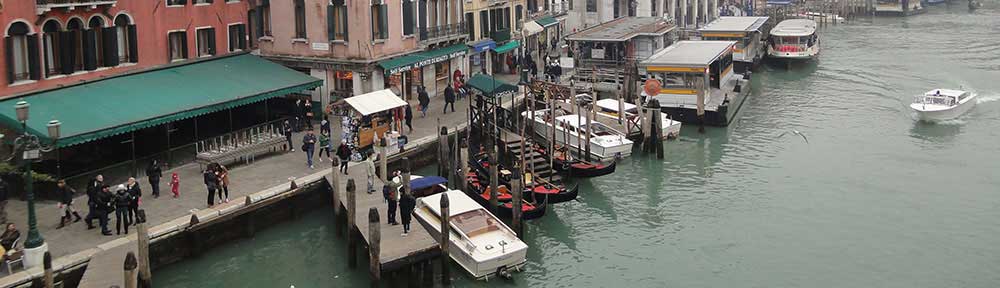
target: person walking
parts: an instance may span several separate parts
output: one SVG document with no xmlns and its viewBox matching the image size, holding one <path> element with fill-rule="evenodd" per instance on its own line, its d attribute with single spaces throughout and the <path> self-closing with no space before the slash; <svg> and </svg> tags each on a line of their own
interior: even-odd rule
<svg viewBox="0 0 1000 288">
<path fill-rule="evenodd" d="M 330 137 L 328 133 L 321 128 L 319 139 L 319 149 L 318 158 L 319 162 L 323 162 L 323 155 L 325 151 L 328 159 L 332 162 L 331 145 Z"/>
<path fill-rule="evenodd" d="M 74 223 L 79 222 L 82 218 L 72 205 L 73 201 L 73 197 L 76 191 L 70 187 L 66 186 L 65 180 L 61 179 L 57 181 L 57 186 L 60 203 L 58 205 L 59 211 L 61 215 L 60 222 L 56 229 L 64 227 L 67 223 Z M 75 215 L 75 220 L 72 219 Z"/>
<path fill-rule="evenodd" d="M 228 187 L 229 183 L 229 172 L 227 168 L 223 165 L 216 163 L 216 173 L 221 187 L 218 193 L 220 203 L 229 203 L 229 191 Z"/>
<path fill-rule="evenodd" d="M 129 223 L 138 223 L 138 209 L 141 196 L 142 195 L 140 187 L 134 177 L 129 177 L 127 183 L 125 187 L 130 197 L 130 204 L 128 207 L 128 213 Z"/>
<path fill-rule="evenodd" d="M 351 150 L 348 146 L 346 140 L 342 140 L 341 144 L 339 145 L 337 150 L 337 154 L 341 162 L 339 167 L 341 172 L 346 175 L 348 174 L 348 164 L 351 154 Z"/>
<path fill-rule="evenodd" d="M 422 115 L 421 118 L 426 117 L 426 112 L 429 106 L 430 100 L 428 95 L 424 86 L 420 86 L 418 90 L 418 100 L 420 107 Z"/>
<path fill-rule="evenodd" d="M 314 169 L 313 162 L 313 157 L 315 149 L 315 144 L 317 141 L 317 139 L 311 128 L 309 128 L 303 138 L 303 143 L 302 150 L 306 153 L 307 157 L 307 164 L 310 169 Z"/>
<path fill-rule="evenodd" d="M 154 198 L 158 198 L 160 189 L 159 188 L 160 180 L 162 177 L 162 170 L 158 162 L 158 160 L 154 159 L 146 170 L 146 174 L 149 182 L 151 186 L 152 194 Z"/>
<path fill-rule="evenodd" d="M 179 176 L 175 171 L 172 175 L 170 184 L 172 193 L 174 198 L 178 198 L 179 196 L 179 184 L 180 186 Z"/>
<path fill-rule="evenodd" d="M 209 166 L 203 173 L 203 180 L 206 186 L 208 192 L 207 203 L 208 207 L 210 208 L 214 206 L 215 193 L 218 188 L 218 180 L 210 164 Z"/>
<path fill-rule="evenodd" d="M 304 100 L 304 102 L 302 114 L 305 124 L 305 130 L 309 130 L 313 129 L 312 122 L 311 122 L 313 118 L 314 115 L 312 111 L 312 101 L 307 99 L 308 100 Z"/>
<path fill-rule="evenodd" d="M 99 203 L 100 203 L 100 195 L 103 185 L 103 176 L 99 174 L 88 184 L 86 192 L 88 197 L 88 213 L 85 218 L 88 230 L 95 228 L 92 223 L 94 219 L 98 219 L 101 211 Z"/>
<path fill-rule="evenodd" d="M 283 123 L 282 126 L 282 130 L 286 139 L 288 149 L 289 151 L 294 152 L 295 151 L 292 140 L 293 127 L 289 120 L 286 119 Z"/>
<path fill-rule="evenodd" d="M 120 235 L 123 227 L 126 235 L 128 234 L 128 226 L 133 222 L 130 215 L 132 199 L 132 197 L 124 185 L 119 185 L 114 196 L 114 200 L 116 220 L 116 235 Z"/>
<path fill-rule="evenodd" d="M 451 85 L 447 85 L 444 92 L 445 96 L 445 102 L 444 109 L 443 113 L 447 113 L 448 107 L 450 104 L 452 112 L 455 112 L 454 106 L 455 98 L 455 92 Z"/>
<path fill-rule="evenodd" d="M 415 198 L 410 194 L 403 193 L 405 194 L 402 197 L 399 202 L 400 213 L 401 219 L 403 226 L 403 232 L 401 236 L 406 237 L 410 229 L 410 225 L 412 218 L 412 213 L 415 208 Z"/>
<path fill-rule="evenodd" d="M 320 125 L 321 135 L 325 132 L 327 136 L 328 135 L 332 135 L 331 123 L 330 122 L 327 115 L 324 115 Z"/>
<path fill-rule="evenodd" d="M 413 131 L 412 124 L 412 117 L 413 119 L 411 104 L 410 106 L 408 102 L 405 108 L 404 113 L 404 117 L 405 123 L 409 129 L 410 133 L 414 132 Z"/>
<path fill-rule="evenodd" d="M 102 183 L 100 190 L 97 194 L 96 202 L 97 210 L 94 211 L 99 214 L 95 215 L 98 219 L 102 235 L 111 236 L 112 234 L 108 226 L 110 220 L 109 218 L 109 214 L 115 211 L 114 195 L 112 194 L 108 185 Z"/>
<path fill-rule="evenodd" d="M 371 194 L 375 192 L 374 181 L 376 174 L 374 162 L 375 153 L 369 153 L 363 163 L 366 169 L 367 181 L 367 194 Z"/>
<path fill-rule="evenodd" d="M 388 189 L 387 206 L 388 204 L 387 211 L 388 215 L 387 216 L 388 220 L 388 224 L 394 225 L 398 225 L 398 222 L 396 220 L 396 215 L 398 199 L 398 192 L 397 185 L 395 185 L 395 181 L 390 181 L 394 185 L 388 185 Z"/>
</svg>

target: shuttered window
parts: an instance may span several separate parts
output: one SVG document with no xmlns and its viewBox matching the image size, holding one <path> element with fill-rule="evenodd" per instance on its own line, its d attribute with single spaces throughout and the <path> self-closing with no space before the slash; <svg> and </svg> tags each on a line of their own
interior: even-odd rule
<svg viewBox="0 0 1000 288">
<path fill-rule="evenodd" d="M 229 51 L 232 52 L 246 49 L 246 33 L 245 24 L 235 24 L 229 26 Z"/>
<path fill-rule="evenodd" d="M 348 10 L 345 4 L 344 0 L 333 0 L 332 5 L 328 5 L 327 12 L 327 19 L 328 39 L 331 41 L 348 41 Z"/>
<path fill-rule="evenodd" d="M 215 28 L 205 28 L 196 30 L 196 34 L 197 38 L 196 40 L 198 55 L 200 57 L 212 56 L 216 54 L 215 32 Z"/>
<path fill-rule="evenodd" d="M 384 40 L 388 38 L 388 32 L 387 5 L 378 1 L 374 1 L 371 7 L 372 31 L 372 36 L 373 40 Z"/>
<path fill-rule="evenodd" d="M 295 38 L 303 39 L 307 38 L 306 27 L 305 13 L 305 9 L 304 0 L 294 0 L 294 8 Z"/>
<path fill-rule="evenodd" d="M 402 10 L 403 30 L 403 35 L 414 35 L 415 25 L 415 17 L 414 4 L 413 0 L 402 0 Z"/>
<path fill-rule="evenodd" d="M 48 20 L 43 26 L 43 56 L 45 64 L 45 74 L 47 77 L 61 73 L 62 69 L 61 64 L 63 60 L 60 47 L 62 47 L 62 35 L 59 23 L 54 20 Z"/>
<path fill-rule="evenodd" d="M 172 61 L 182 60 L 187 58 L 187 39 L 186 32 L 182 31 L 176 31 L 168 33 L 169 51 L 169 60 Z"/>
</svg>

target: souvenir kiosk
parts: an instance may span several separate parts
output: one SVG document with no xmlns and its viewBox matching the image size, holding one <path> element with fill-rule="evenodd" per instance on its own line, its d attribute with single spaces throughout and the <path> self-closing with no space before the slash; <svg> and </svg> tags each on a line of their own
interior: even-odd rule
<svg viewBox="0 0 1000 288">
<path fill-rule="evenodd" d="M 397 130 L 401 125 L 404 111 L 402 107 L 408 104 L 389 89 L 381 90 L 344 99 L 351 109 L 347 113 L 347 122 L 341 139 L 347 139 L 349 145 L 354 153 L 352 160 L 361 160 L 365 154 L 358 152 L 372 151 L 376 139 L 387 138 L 387 155 L 390 156 L 400 151 L 400 134 Z"/>
</svg>

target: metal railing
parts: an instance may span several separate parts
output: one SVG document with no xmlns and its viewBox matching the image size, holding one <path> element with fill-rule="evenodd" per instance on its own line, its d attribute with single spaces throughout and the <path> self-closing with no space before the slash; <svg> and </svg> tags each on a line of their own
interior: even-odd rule
<svg viewBox="0 0 1000 288">
<path fill-rule="evenodd" d="M 420 27 L 420 40 L 426 40 L 455 36 L 463 36 L 467 35 L 467 28 L 465 22 L 459 22 L 459 23 L 444 25 L 429 27 Z"/>
</svg>

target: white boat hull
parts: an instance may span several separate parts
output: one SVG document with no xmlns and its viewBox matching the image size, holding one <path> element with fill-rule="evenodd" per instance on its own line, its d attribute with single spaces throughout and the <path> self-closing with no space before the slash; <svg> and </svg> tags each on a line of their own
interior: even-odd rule
<svg viewBox="0 0 1000 288">
<path fill-rule="evenodd" d="M 929 109 L 926 107 L 931 105 L 923 105 L 919 103 L 915 103 L 911 104 L 911 109 L 915 111 L 917 120 L 926 121 L 941 121 L 954 119 L 959 117 L 972 109 L 976 101 L 974 95 L 967 100 L 950 108 L 940 109 Z"/>
<path fill-rule="evenodd" d="M 802 51 L 794 52 L 790 52 L 778 51 L 769 46 L 768 51 L 768 56 L 774 58 L 778 59 L 799 60 L 810 60 L 815 58 L 819 54 L 820 50 L 820 46 L 817 42 L 817 44 Z"/>
<path fill-rule="evenodd" d="M 617 159 L 630 156 L 632 151 L 632 142 L 624 144 L 609 146 L 602 145 L 598 143 L 599 139 L 596 137 L 591 137 L 590 148 L 590 154 L 591 160 L 606 163 L 612 162 Z M 576 133 L 564 131 L 562 128 L 557 128 L 555 132 L 555 141 L 557 145 L 569 147 L 574 154 L 578 154 L 577 151 L 586 150 L 586 146 L 581 147 L 580 143 L 585 143 L 587 139 L 580 139 Z M 536 120 L 534 123 L 534 130 L 545 140 L 550 141 L 553 133 L 551 124 Z M 620 138 L 624 139 L 626 138 L 623 134 Z M 575 155 L 579 157 L 584 155 Z"/>
</svg>

